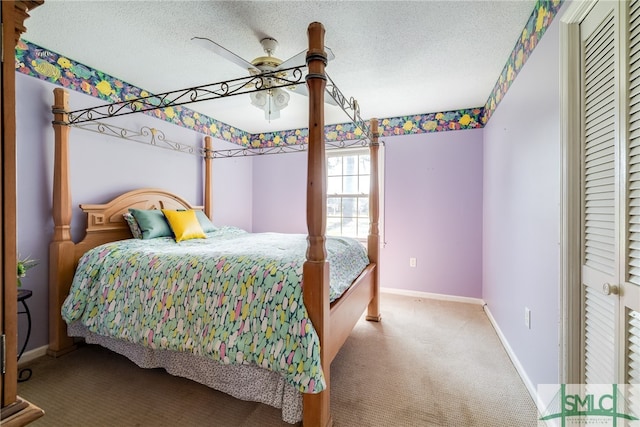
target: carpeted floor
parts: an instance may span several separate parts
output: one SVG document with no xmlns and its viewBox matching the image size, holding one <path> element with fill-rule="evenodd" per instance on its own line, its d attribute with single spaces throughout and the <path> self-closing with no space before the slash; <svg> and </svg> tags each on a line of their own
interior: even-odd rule
<svg viewBox="0 0 640 427">
<path fill-rule="evenodd" d="M 480 305 L 467 304 L 387 294 L 382 294 L 382 323 L 372 323 L 361 320 L 331 365 L 332 411 L 335 426 L 433 426 L 524 427 L 537 425 L 537 411 L 531 398 L 499 341 Z M 88 345 L 59 359 L 43 358 L 30 363 L 33 373 L 31 380 L 18 385 L 18 394 L 45 410 L 45 416 L 31 424 L 35 426 L 292 426 L 280 421 L 280 411 L 260 404 L 237 400 L 188 380 L 171 376 L 160 370 L 142 370 L 125 358 L 98 347 Z"/>
</svg>

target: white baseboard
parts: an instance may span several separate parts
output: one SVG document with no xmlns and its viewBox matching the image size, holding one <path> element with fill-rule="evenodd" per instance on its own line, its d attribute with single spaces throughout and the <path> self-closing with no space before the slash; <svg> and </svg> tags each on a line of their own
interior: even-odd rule
<svg viewBox="0 0 640 427">
<path fill-rule="evenodd" d="M 47 354 L 48 345 L 46 345 L 41 347 L 31 350 L 25 352 L 19 359 L 18 366 L 25 364 L 43 356 Z"/>
<path fill-rule="evenodd" d="M 512 362 L 535 404 L 539 411 L 541 410 L 541 403 L 538 396 L 536 388 L 529 378 L 520 362 L 510 346 L 508 342 L 491 313 L 488 306 L 484 304 L 484 310 L 489 320 L 497 334 L 504 348 Z"/>
<path fill-rule="evenodd" d="M 424 298 L 434 299 L 474 304 L 483 305 L 485 304 L 483 300 L 478 298 L 464 297 L 441 294 L 418 291 L 389 288 L 381 287 L 380 290 L 383 293 L 395 294 L 400 295 L 410 296 Z"/>
</svg>

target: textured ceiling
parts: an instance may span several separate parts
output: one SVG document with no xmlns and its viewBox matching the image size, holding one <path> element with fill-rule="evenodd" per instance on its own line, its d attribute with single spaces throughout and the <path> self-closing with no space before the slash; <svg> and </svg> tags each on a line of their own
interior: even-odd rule
<svg viewBox="0 0 640 427">
<path fill-rule="evenodd" d="M 335 54 L 326 71 L 345 95 L 359 100 L 362 118 L 382 118 L 453 110 L 483 106 L 536 4 L 533 0 L 499 1 L 258 1 L 76 1 L 46 0 L 45 4 L 31 12 L 24 39 L 151 92 L 158 93 L 246 76 L 246 70 L 190 41 L 193 36 L 208 37 L 248 61 L 264 54 L 259 40 L 268 36 L 280 42 L 274 55 L 284 60 L 307 48 L 307 25 L 318 20 L 326 29 L 325 43 Z M 250 105 L 249 96 L 245 95 L 191 105 L 192 109 L 251 133 L 307 127 L 307 103 L 303 96 L 292 94 L 288 107 L 282 111 L 280 119 L 267 122 L 262 111 Z M 338 107 L 329 106 L 325 113 L 327 123 L 340 123 L 348 120 Z"/>
</svg>

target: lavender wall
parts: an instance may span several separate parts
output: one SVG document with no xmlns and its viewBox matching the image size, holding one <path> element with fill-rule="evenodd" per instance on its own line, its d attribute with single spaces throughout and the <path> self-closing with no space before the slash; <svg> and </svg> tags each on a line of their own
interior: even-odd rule
<svg viewBox="0 0 640 427">
<path fill-rule="evenodd" d="M 383 287 L 477 298 L 481 297 L 482 273 L 482 130 L 459 131 L 385 138 L 385 208 L 384 235 L 386 244 L 381 253 L 381 283 Z M 254 160 L 253 224 L 255 231 L 274 231 L 306 233 L 306 153 L 297 153 L 275 156 L 265 156 Z M 409 266 L 409 257 L 417 257 L 417 266 L 413 268 Z"/>
<path fill-rule="evenodd" d="M 213 222 L 218 225 L 233 225 L 249 231 L 253 231 L 252 179 L 253 173 L 253 157 L 244 157 L 242 158 L 218 158 L 213 161 L 213 191 L 214 197 Z M 238 146 L 221 140 L 214 140 L 214 150 L 225 149 L 238 149 Z"/>
<path fill-rule="evenodd" d="M 385 138 L 385 219 L 384 240 L 386 244 L 382 252 L 381 283 L 383 287 L 475 298 L 481 298 L 482 262 L 482 130 L 467 130 Z M 410 267 L 409 257 L 417 258 L 416 268 Z"/>
<path fill-rule="evenodd" d="M 307 152 L 295 153 L 254 157 L 253 168 L 253 232 L 259 232 L 271 231 L 289 233 L 307 233 L 306 216 Z"/>
<path fill-rule="evenodd" d="M 20 256 L 30 256 L 39 262 L 23 280 L 23 287 L 35 291 L 29 302 L 33 324 L 28 350 L 48 344 L 48 246 L 51 239 L 53 225 L 51 213 L 53 164 L 53 136 L 51 107 L 54 85 L 17 73 L 16 78 L 17 103 L 16 108 L 17 127 L 18 249 Z M 73 206 L 72 234 L 75 241 L 82 236 L 86 221 L 78 206 L 79 203 L 102 203 L 125 191 L 143 187 L 163 188 L 176 193 L 197 204 L 202 203 L 202 160 L 193 156 L 116 139 L 72 128 L 70 142 L 71 197 Z M 251 229 L 251 159 L 214 161 L 214 222 Z M 121 126 L 137 129 L 144 125 L 158 128 L 166 133 L 168 139 L 192 145 L 202 144 L 201 135 L 146 116 L 133 115 L 113 122 Z M 75 92 L 70 92 L 70 108 L 77 109 L 99 104 L 94 98 Z M 215 140 L 214 149 L 229 145 L 224 142 Z M 20 340 L 24 337 L 24 322 L 20 320 Z"/>
<path fill-rule="evenodd" d="M 559 309 L 560 279 L 559 275 L 560 197 L 560 147 L 559 20 L 557 16 L 484 129 L 484 191 L 483 297 L 501 332 L 507 340 L 530 381 L 530 385 L 559 382 Z M 531 329 L 526 328 L 524 320 L 525 306 L 531 310 Z"/>
</svg>

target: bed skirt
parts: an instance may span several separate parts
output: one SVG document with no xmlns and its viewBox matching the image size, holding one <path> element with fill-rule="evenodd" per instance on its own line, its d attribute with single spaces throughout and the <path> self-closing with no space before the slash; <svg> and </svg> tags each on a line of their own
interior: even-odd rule
<svg viewBox="0 0 640 427">
<path fill-rule="evenodd" d="M 124 356 L 142 368 L 164 368 L 169 374 L 189 379 L 242 400 L 262 403 L 282 410 L 282 421 L 293 424 L 302 420 L 302 394 L 290 384 L 286 382 L 280 374 L 252 365 L 225 365 L 213 360 L 191 354 L 167 350 L 155 350 L 118 339 L 101 336 L 91 332 L 79 322 L 73 322 L 68 327 L 69 336 L 76 337 L 83 337 L 86 343 L 99 345 Z"/>
</svg>

